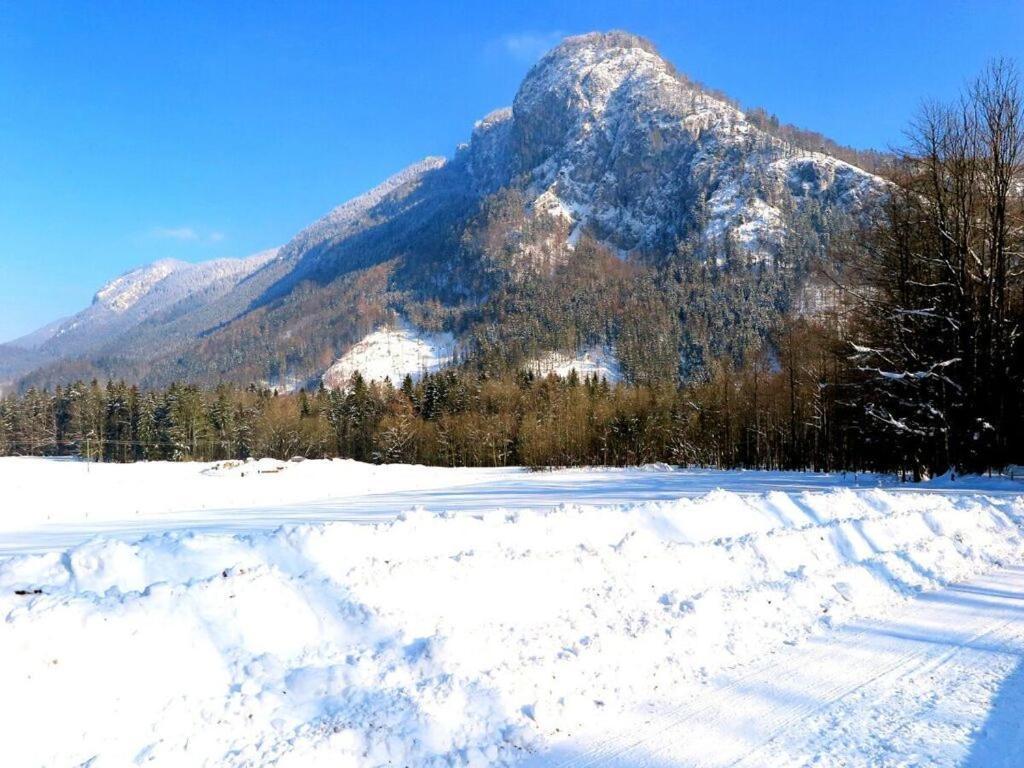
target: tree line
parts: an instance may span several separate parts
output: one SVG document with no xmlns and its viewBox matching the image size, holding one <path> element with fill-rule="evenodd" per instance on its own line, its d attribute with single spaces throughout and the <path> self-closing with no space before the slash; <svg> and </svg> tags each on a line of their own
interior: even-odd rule
<svg viewBox="0 0 1024 768">
<path fill-rule="evenodd" d="M 833 423 L 837 405 L 821 390 L 819 378 L 828 367 L 832 355 L 821 346 L 814 364 L 805 356 L 794 370 L 775 371 L 767 359 L 738 371 L 728 360 L 719 361 L 704 381 L 686 386 L 613 384 L 595 377 L 540 377 L 527 372 L 497 377 L 466 369 L 450 370 L 399 383 L 369 382 L 356 373 L 346 389 L 280 393 L 264 388 L 223 385 L 210 389 L 180 383 L 158 391 L 143 391 L 122 382 L 80 382 L 50 391 L 34 389 L 0 400 L 0 455 L 78 456 L 107 461 L 243 459 L 252 456 L 324 458 L 339 457 L 382 463 L 494 466 L 630 465 L 654 462 L 729 467 L 836 469 L 840 467 L 882 469 L 867 451 L 859 455 L 847 439 L 846 426 Z M 819 337 L 807 324 L 799 323 L 789 343 L 794 350 L 808 350 Z"/>
<path fill-rule="evenodd" d="M 951 466 L 977 471 L 1022 460 L 1020 437 L 1024 432 L 1024 162 L 1024 100 L 1016 68 L 1007 61 L 995 61 L 954 104 L 926 104 L 908 133 L 909 146 L 893 177 L 894 185 L 880 220 L 851 248 L 834 253 L 838 281 L 843 285 L 848 327 L 844 334 L 856 372 L 862 377 L 861 395 L 865 430 L 873 431 L 907 457 L 908 463 L 931 470 Z"/>
</svg>

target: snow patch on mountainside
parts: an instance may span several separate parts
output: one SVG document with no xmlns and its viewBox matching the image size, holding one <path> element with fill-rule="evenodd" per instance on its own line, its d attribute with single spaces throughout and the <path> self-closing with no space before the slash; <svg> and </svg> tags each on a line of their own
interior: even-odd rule
<svg viewBox="0 0 1024 768">
<path fill-rule="evenodd" d="M 567 378 L 574 369 L 581 379 L 593 377 L 606 379 L 609 383 L 617 383 L 622 381 L 622 373 L 620 365 L 613 351 L 602 347 L 590 347 L 574 354 L 556 351 L 550 352 L 528 363 L 526 369 L 541 377 L 551 374 Z"/>
<path fill-rule="evenodd" d="M 405 322 L 394 328 L 383 327 L 371 333 L 355 345 L 332 365 L 323 375 L 324 385 L 330 388 L 337 388 L 346 386 L 354 373 L 358 371 L 367 381 L 382 381 L 388 377 L 397 387 L 408 374 L 416 381 L 427 373 L 432 373 L 452 363 L 455 351 L 455 339 L 449 332 L 434 333 L 418 330 Z"/>
</svg>

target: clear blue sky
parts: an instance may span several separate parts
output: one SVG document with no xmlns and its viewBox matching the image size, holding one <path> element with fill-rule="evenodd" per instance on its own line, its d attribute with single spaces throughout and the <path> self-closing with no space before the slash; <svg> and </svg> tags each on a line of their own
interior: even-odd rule
<svg viewBox="0 0 1024 768">
<path fill-rule="evenodd" d="M 679 69 L 749 105 L 763 105 L 784 119 L 858 147 L 885 147 L 899 142 L 902 128 L 923 97 L 949 98 L 993 55 L 1024 59 L 1024 1 L 753 2 L 441 2 L 190 2 L 0 0 L 0 339 L 8 339 L 86 306 L 98 285 L 125 270 L 166 256 L 190 260 L 243 255 L 278 244 L 330 208 L 427 154 L 449 154 L 478 117 L 511 101 L 518 83 L 539 54 L 565 34 L 620 28 L 648 36 Z"/>
</svg>

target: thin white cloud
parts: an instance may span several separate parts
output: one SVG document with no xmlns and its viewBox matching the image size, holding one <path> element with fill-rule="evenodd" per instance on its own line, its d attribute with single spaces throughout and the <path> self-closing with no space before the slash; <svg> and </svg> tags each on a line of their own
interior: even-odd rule
<svg viewBox="0 0 1024 768">
<path fill-rule="evenodd" d="M 155 227 L 151 232 L 152 236 L 159 239 L 169 239 L 181 241 L 196 241 L 201 239 L 199 234 L 195 229 L 185 226 L 183 227 Z"/>
<path fill-rule="evenodd" d="M 176 227 L 154 227 L 149 233 L 151 237 L 158 239 L 173 240 L 181 242 L 206 243 L 210 244 L 223 242 L 227 236 L 220 231 L 203 232 L 191 226 L 178 226 Z"/>
<path fill-rule="evenodd" d="M 498 46 L 503 52 L 519 61 L 527 63 L 533 63 L 561 41 L 564 35 L 559 31 L 549 31 L 547 32 L 532 32 L 512 33 L 504 35 L 498 40 Z"/>
</svg>

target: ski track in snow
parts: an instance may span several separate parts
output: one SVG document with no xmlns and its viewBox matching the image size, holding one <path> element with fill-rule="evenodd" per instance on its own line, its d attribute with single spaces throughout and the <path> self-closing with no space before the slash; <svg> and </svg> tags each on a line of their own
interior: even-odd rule
<svg viewBox="0 0 1024 768">
<path fill-rule="evenodd" d="M 1019 766 L 1024 698 L 1024 491 L 1013 481 L 980 478 L 907 487 L 882 478 L 785 473 L 682 471 L 659 467 L 624 470 L 460 470 L 331 462 L 111 466 L 31 459 L 0 459 L 0 618 L 0 765 L 453 766 L 522 765 L 526 768 L 706 766 Z"/>
</svg>

